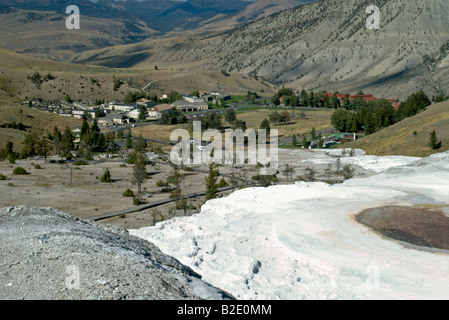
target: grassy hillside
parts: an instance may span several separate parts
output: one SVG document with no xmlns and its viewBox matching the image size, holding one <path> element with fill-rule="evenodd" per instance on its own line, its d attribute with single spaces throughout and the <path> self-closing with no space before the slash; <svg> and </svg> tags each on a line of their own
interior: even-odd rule
<svg viewBox="0 0 449 320">
<path fill-rule="evenodd" d="M 343 147 L 352 148 L 359 148 L 365 150 L 368 154 L 377 155 L 397 155 L 418 156 L 423 157 L 435 153 L 449 150 L 449 101 L 431 105 L 425 110 L 416 116 L 406 119 L 394 125 L 379 131 L 358 141 L 347 143 Z M 435 151 L 428 146 L 430 133 L 435 129 L 438 141 L 442 141 L 442 145 L 441 149 Z"/>
<path fill-rule="evenodd" d="M 54 114 L 49 113 L 18 105 L 0 102 L 0 148 L 3 148 L 7 141 L 14 143 L 14 151 L 19 152 L 22 150 L 23 145 L 24 135 L 31 130 L 35 130 L 42 134 L 53 131 L 54 126 L 56 126 L 62 131 L 68 125 L 72 130 L 78 127 L 81 127 L 82 121 L 78 119 L 70 117 L 64 117 Z M 3 128 L 4 124 L 13 123 L 21 123 L 26 126 L 26 131 L 18 130 L 10 128 Z"/>
<path fill-rule="evenodd" d="M 173 90 L 183 93 L 189 93 L 195 90 L 208 91 L 218 90 L 234 94 L 245 94 L 249 91 L 264 91 L 269 94 L 277 91 L 276 87 L 260 79 L 237 74 L 227 75 L 220 72 L 205 72 L 195 71 L 187 72 L 164 65 L 158 65 L 158 70 L 155 69 L 155 65 L 147 65 L 140 68 L 129 68 L 123 69 L 83 65 L 72 63 L 66 63 L 37 59 L 5 49 L 0 48 L 0 101 L 11 102 L 36 98 L 41 98 L 45 100 L 64 100 L 67 94 L 74 100 L 93 100 L 97 99 L 116 100 L 122 100 L 127 92 L 138 90 L 148 87 L 151 92 L 159 94 L 167 93 Z M 55 78 L 37 85 L 28 78 L 37 72 L 43 77 L 50 74 Z M 122 81 L 119 87 L 113 88 L 117 80 Z"/>
</svg>

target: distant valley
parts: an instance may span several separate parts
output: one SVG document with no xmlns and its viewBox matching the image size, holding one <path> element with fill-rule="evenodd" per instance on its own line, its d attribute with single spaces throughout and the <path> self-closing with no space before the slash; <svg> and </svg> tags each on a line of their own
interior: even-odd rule
<svg viewBox="0 0 449 320">
<path fill-rule="evenodd" d="M 276 1 L 272 0 L 258 0 L 254 2 L 247 2 L 239 0 L 214 1 L 202 0 L 191 0 L 184 2 L 166 0 L 162 1 L 152 0 L 139 1 L 133 0 L 124 1 L 102 0 L 94 2 L 87 0 L 46 0 L 38 1 L 0 0 L 0 46 L 12 50 L 38 57 L 62 61 L 67 61 L 76 53 L 124 44 L 137 43 L 146 39 L 189 32 L 213 32 L 219 30 L 227 30 L 238 25 L 257 20 L 276 12 L 306 3 L 311 1 L 289 0 Z M 64 12 L 69 5 L 76 5 L 80 10 L 82 28 L 74 32 L 65 28 L 65 21 L 70 16 Z"/>
<path fill-rule="evenodd" d="M 437 0 L 387 1 L 373 1 L 380 9 L 381 24 L 379 30 L 368 30 L 365 25 L 368 17 L 366 9 L 372 2 L 359 0 L 328 0 L 309 4 L 280 12 L 254 22 L 240 26 L 216 35 L 190 34 L 181 38 L 176 37 L 144 41 L 138 44 L 106 48 L 89 52 L 80 53 L 73 61 L 80 63 L 120 67 L 126 67 L 132 59 L 134 67 L 145 67 L 159 65 L 181 68 L 187 70 L 216 70 L 225 69 L 229 72 L 256 75 L 276 84 L 288 86 L 298 89 L 349 92 L 364 90 L 384 98 L 403 99 L 422 88 L 430 95 L 445 93 L 449 90 L 448 64 L 449 22 L 449 4 Z"/>
</svg>

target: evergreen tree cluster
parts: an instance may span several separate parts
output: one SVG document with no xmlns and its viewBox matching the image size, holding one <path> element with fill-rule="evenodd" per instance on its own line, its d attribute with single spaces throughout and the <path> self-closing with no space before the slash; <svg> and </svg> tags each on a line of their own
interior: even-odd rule
<svg viewBox="0 0 449 320">
<path fill-rule="evenodd" d="M 270 101 L 276 105 L 280 105 L 282 101 L 283 105 L 292 106 L 298 106 L 299 104 L 299 98 L 291 88 L 287 88 L 283 87 L 283 88 L 279 90 L 276 94 L 275 93 Z"/>
<path fill-rule="evenodd" d="M 27 127 L 26 125 L 25 125 L 21 122 L 13 122 L 2 125 L 1 127 L 6 128 L 8 128 L 22 131 L 26 131 Z"/>
<path fill-rule="evenodd" d="M 84 120 L 81 128 L 80 137 L 80 142 L 78 146 L 78 152 L 81 157 L 87 158 L 91 158 L 92 152 L 106 152 L 111 153 L 116 150 L 115 140 L 115 133 L 112 131 L 105 134 L 101 132 L 100 128 L 99 128 L 96 120 L 95 118 L 91 127 L 86 119 Z"/>
<path fill-rule="evenodd" d="M 53 133 L 49 133 L 47 136 L 53 143 L 55 151 L 59 156 L 67 158 L 73 156 L 69 153 L 76 148 L 74 142 L 75 138 L 71 130 L 67 125 L 62 133 L 58 127 L 54 126 Z"/>
<path fill-rule="evenodd" d="M 174 107 L 168 112 L 166 112 L 162 114 L 161 119 L 161 124 L 166 125 L 171 125 L 178 124 L 187 123 L 187 119 L 183 113 L 175 107 Z"/>
<path fill-rule="evenodd" d="M 248 91 L 244 98 L 246 102 L 250 103 L 254 103 L 257 101 L 255 100 L 261 97 L 257 94 L 257 92 Z"/>
<path fill-rule="evenodd" d="M 332 124 L 339 132 L 357 132 L 362 131 L 366 134 L 371 134 L 383 128 L 387 127 L 416 114 L 431 104 L 429 98 L 421 91 L 414 93 L 395 110 L 387 100 L 378 100 L 370 102 L 366 102 L 360 99 L 353 100 L 349 108 L 341 108 L 335 111 L 330 119 Z"/>
</svg>

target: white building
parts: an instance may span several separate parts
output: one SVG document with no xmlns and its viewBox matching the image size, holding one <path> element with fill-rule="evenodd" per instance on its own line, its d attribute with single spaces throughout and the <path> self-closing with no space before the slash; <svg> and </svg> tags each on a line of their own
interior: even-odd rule
<svg viewBox="0 0 449 320">
<path fill-rule="evenodd" d="M 152 120 L 157 120 L 161 119 L 162 114 L 168 112 L 172 109 L 172 106 L 168 104 L 160 104 L 162 105 L 157 105 L 153 107 L 148 110 L 148 118 Z"/>
<path fill-rule="evenodd" d="M 139 117 L 140 111 L 139 109 L 135 109 L 127 113 L 128 117 L 134 119 L 138 119 Z"/>
<path fill-rule="evenodd" d="M 185 99 L 183 100 L 185 100 L 192 103 L 204 102 L 205 101 L 204 98 L 200 97 L 195 97 L 186 95 L 182 97 Z"/>
<path fill-rule="evenodd" d="M 180 100 L 171 104 L 172 107 L 175 107 L 180 110 L 188 112 L 195 111 L 199 111 L 208 110 L 208 105 L 205 101 L 199 102 L 190 102 L 186 100 Z"/>
<path fill-rule="evenodd" d="M 110 102 L 108 105 L 108 109 L 111 110 L 126 112 L 129 112 L 137 108 L 136 107 L 135 105 L 130 105 L 114 102 Z"/>
</svg>

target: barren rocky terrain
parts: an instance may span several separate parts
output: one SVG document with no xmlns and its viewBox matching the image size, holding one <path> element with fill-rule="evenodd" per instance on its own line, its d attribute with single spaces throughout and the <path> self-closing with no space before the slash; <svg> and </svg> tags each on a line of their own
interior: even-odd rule
<svg viewBox="0 0 449 320">
<path fill-rule="evenodd" d="M 0 209 L 0 237 L 2 248 L 0 255 L 0 299 L 53 300 L 79 299 L 96 300 L 142 299 L 149 300 L 232 299 L 229 294 L 202 281 L 199 275 L 175 259 L 163 254 L 157 247 L 150 243 L 129 235 L 126 230 L 86 222 L 61 211 L 50 208 L 40 208 L 17 206 Z"/>
</svg>

